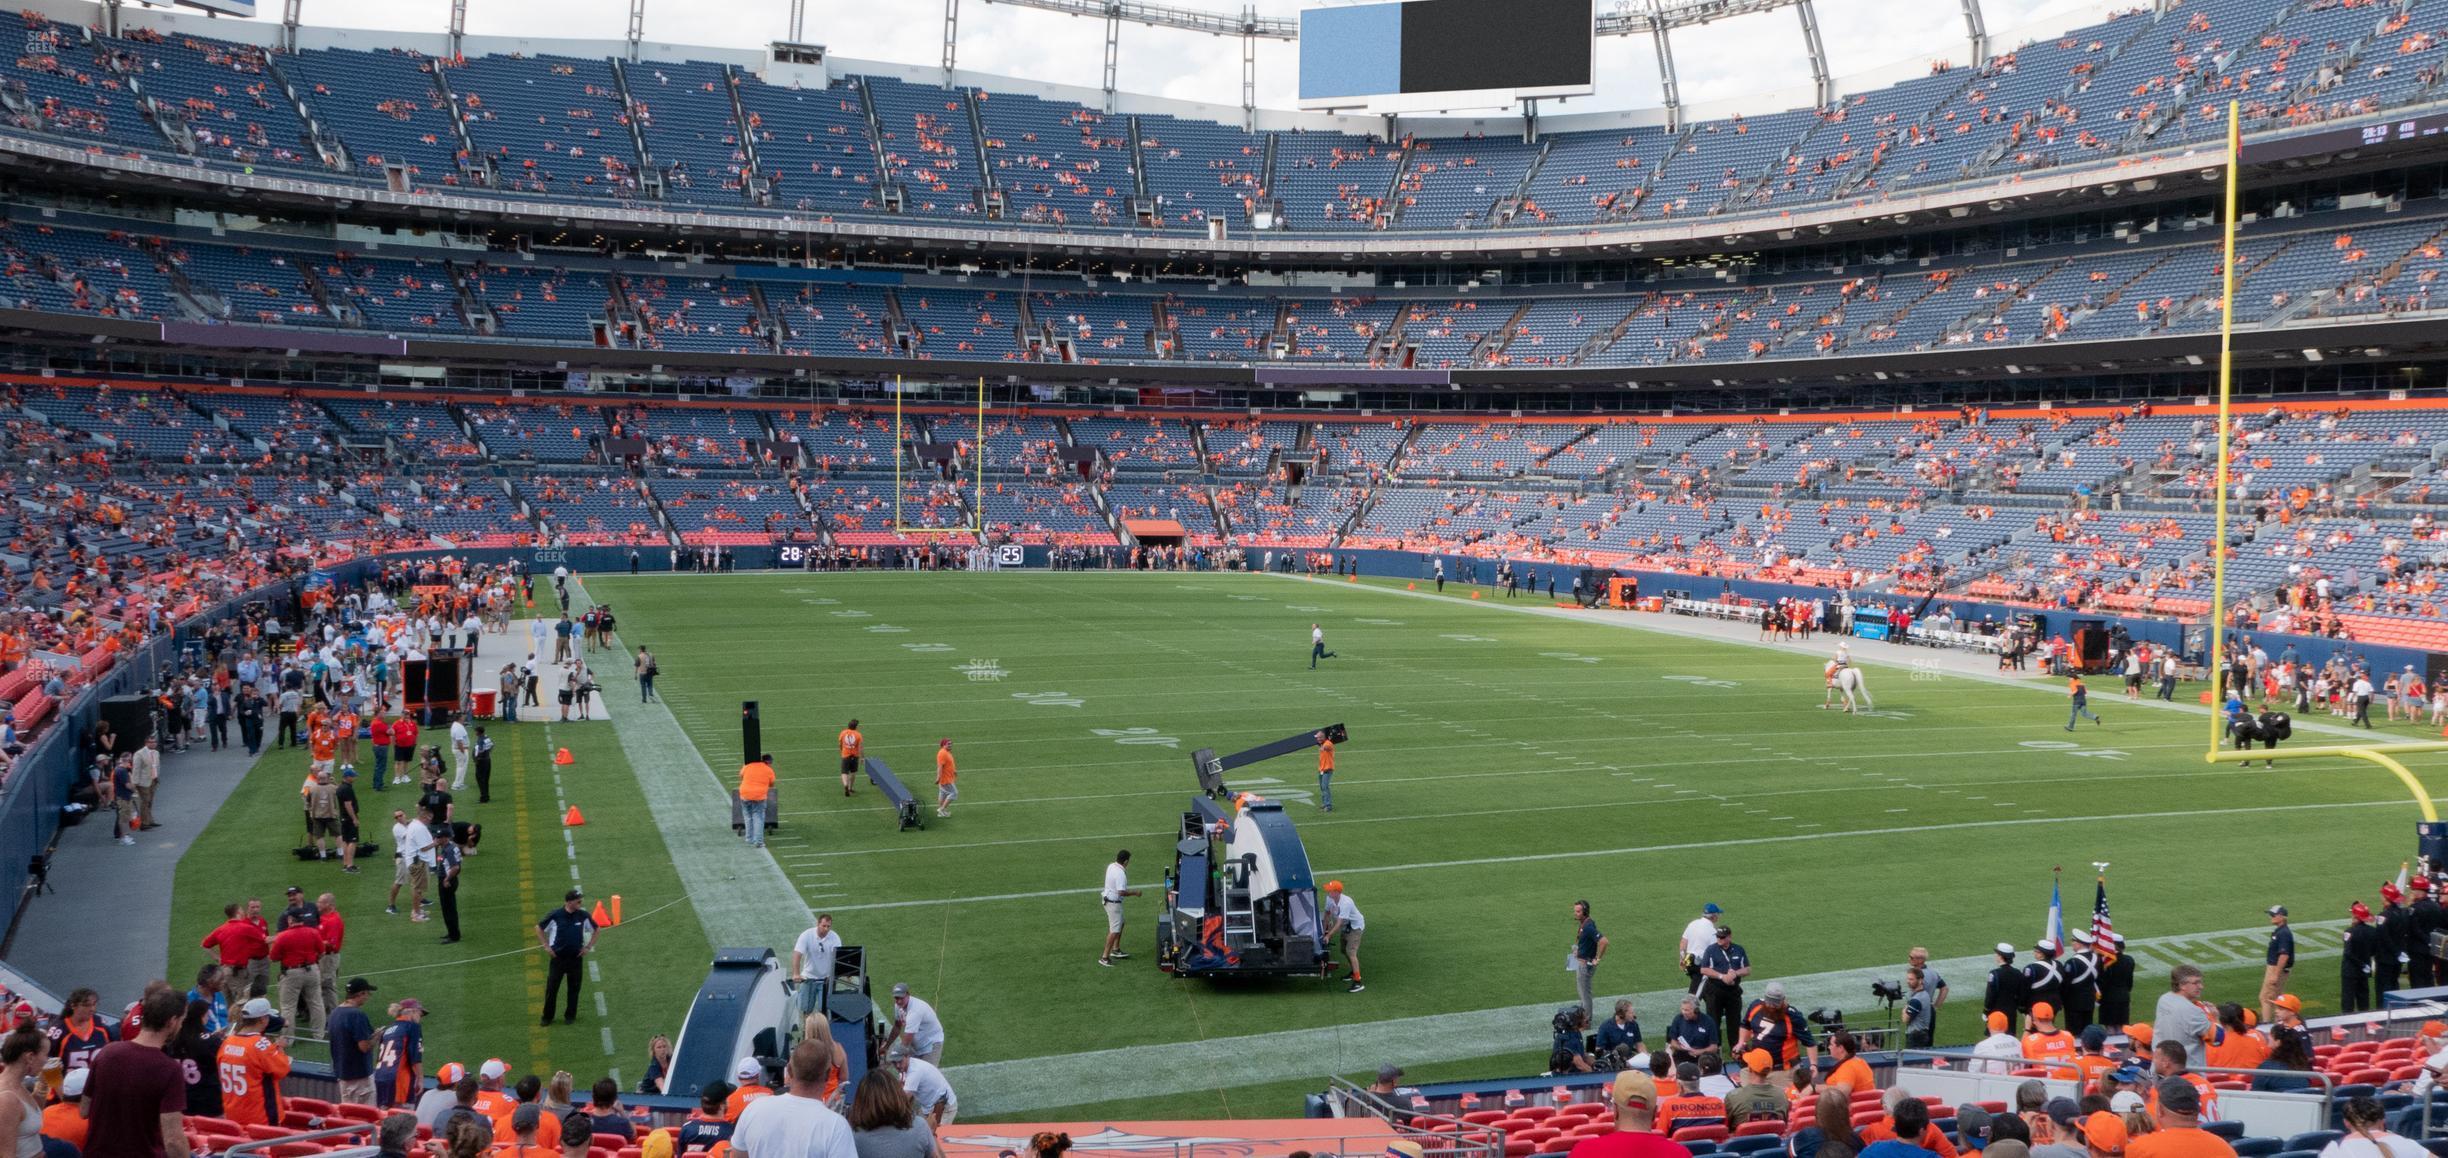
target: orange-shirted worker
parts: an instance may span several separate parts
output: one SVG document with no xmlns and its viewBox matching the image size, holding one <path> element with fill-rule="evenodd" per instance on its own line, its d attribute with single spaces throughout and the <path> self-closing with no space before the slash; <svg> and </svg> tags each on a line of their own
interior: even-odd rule
<svg viewBox="0 0 2448 1158">
<path fill-rule="evenodd" d="M 859 721 L 853 717 L 838 737 L 839 750 L 841 759 L 840 771 L 842 787 L 845 797 L 854 795 L 853 780 L 863 754 L 863 737 L 859 731 Z"/>
<path fill-rule="evenodd" d="M 760 753 L 759 758 L 742 765 L 737 793 L 741 806 L 744 839 L 751 848 L 763 848 L 768 803 L 776 779 L 769 754 Z"/>
<path fill-rule="evenodd" d="M 2102 722 L 2100 718 L 2088 709 L 2087 688 L 2079 675 L 2070 675 L 2067 692 L 2071 708 L 2066 730 L 2071 731 L 2075 730 L 2075 720 L 2085 717 L 2090 718 L 2096 725 Z"/>
<path fill-rule="evenodd" d="M 2058 1027 L 2054 1020 L 2055 1008 L 2048 1002 L 2037 1002 L 2030 1008 L 2031 1029 L 2022 1039 L 2023 1056 L 2043 1064 L 2052 1071 L 2051 1076 L 2069 1078 L 2080 1076 L 2080 1068 L 2074 1064 L 2078 1049 L 2074 1036 Z"/>
<path fill-rule="evenodd" d="M 261 997 L 250 999 L 239 1011 L 238 1020 L 217 1054 L 216 1064 L 223 1092 L 223 1117 L 238 1124 L 268 1125 L 280 1122 L 284 1106 L 279 1084 L 291 1070 L 291 1060 L 275 1039 L 264 1032 L 272 1015 L 271 1002 Z"/>
<path fill-rule="evenodd" d="M 312 728 L 308 737 L 313 769 L 317 771 L 331 771 L 335 764 L 337 751 L 337 735 L 328 725 Z"/>
<path fill-rule="evenodd" d="M 1320 731 L 1314 734 L 1318 746 L 1319 803 L 1322 811 L 1329 812 L 1333 810 L 1331 787 L 1332 776 L 1335 770 L 1334 742 L 1328 732 Z"/>
<path fill-rule="evenodd" d="M 959 797 L 956 783 L 957 771 L 949 736 L 940 740 L 936 759 L 936 783 L 938 791 L 938 805 L 937 814 L 939 818 L 948 817 L 951 805 Z"/>
</svg>

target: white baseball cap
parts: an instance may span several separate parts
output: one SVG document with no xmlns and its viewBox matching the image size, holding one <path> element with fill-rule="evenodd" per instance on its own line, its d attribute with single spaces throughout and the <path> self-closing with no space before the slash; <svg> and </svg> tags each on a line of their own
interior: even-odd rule
<svg viewBox="0 0 2448 1158">
<path fill-rule="evenodd" d="M 67 1072 L 60 1086 L 61 1096 L 65 1099 L 76 1099 L 84 1094 L 90 1072 L 88 1068 L 81 1067 Z"/>
<path fill-rule="evenodd" d="M 241 1018 L 249 1020 L 269 1018 L 273 1013 L 273 1008 L 269 1001 L 260 997 L 249 1000 L 241 1007 L 240 1014 Z"/>
<path fill-rule="evenodd" d="M 760 1078 L 764 1074 L 763 1066 L 754 1057 L 742 1057 L 735 1068 L 735 1077 L 743 1081 Z"/>
<path fill-rule="evenodd" d="M 480 1075 L 487 1079 L 499 1079 L 506 1075 L 510 1068 L 502 1059 L 494 1058 L 485 1061 L 480 1068 Z"/>
</svg>

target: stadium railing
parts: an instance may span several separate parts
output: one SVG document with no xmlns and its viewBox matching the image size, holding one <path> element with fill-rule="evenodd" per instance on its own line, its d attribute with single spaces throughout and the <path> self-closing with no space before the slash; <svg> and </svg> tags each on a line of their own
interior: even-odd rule
<svg viewBox="0 0 2448 1158">
<path fill-rule="evenodd" d="M 2080 1100 L 2083 1080 L 2065 1075 L 2070 1066 L 2067 1059 L 2017 1058 L 1973 1058 L 1968 1050 L 1894 1050 L 1882 1076 L 1917 1096 L 1937 1096 L 1945 1106 L 1994 1101 L 2013 1103 L 2017 1090 L 2025 1081 L 2041 1081 L 2052 1098 L 2062 1096 Z M 2246 1136 L 2285 1138 L 2329 1128 L 2340 1083 L 2335 1075 L 2319 1071 L 2284 1071 L 2286 1076 L 2305 1078 L 2315 1089 L 2291 1094 L 2234 1088 L 2217 1088 L 2218 1122 L 2237 1122 Z M 2187 1067 L 2216 1083 L 2223 1078 L 2249 1080 L 2270 1076 L 2276 1071 L 2207 1067 Z M 1975 1072 L 1971 1066 L 2009 1061 L 2015 1066 L 2009 1073 Z"/>
</svg>

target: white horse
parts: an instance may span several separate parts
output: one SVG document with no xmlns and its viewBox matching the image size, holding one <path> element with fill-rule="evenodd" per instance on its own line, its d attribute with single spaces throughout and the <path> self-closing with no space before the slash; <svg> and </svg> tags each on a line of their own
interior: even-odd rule
<svg viewBox="0 0 2448 1158">
<path fill-rule="evenodd" d="M 1875 710 L 1875 704 L 1867 690 L 1864 676 L 1861 668 L 1848 666 L 1836 673 L 1836 687 L 1843 697 L 1846 713 L 1856 712 L 1856 696 L 1859 696 L 1861 706 Z"/>
</svg>

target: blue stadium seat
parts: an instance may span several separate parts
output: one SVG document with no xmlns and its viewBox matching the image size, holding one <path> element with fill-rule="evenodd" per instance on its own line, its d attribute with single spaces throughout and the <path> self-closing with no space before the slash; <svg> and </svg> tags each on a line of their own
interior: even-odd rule
<svg viewBox="0 0 2448 1158">
<path fill-rule="evenodd" d="M 2323 1130 L 2303 1133 L 2288 1138 L 2286 1149 L 2291 1150 L 2317 1151 L 2343 1137 L 2342 1131 Z"/>
<path fill-rule="evenodd" d="M 2285 1148 L 2284 1141 L 2274 1138 L 2261 1137 L 2236 1140 L 2230 1144 L 2240 1158 L 2267 1158 L 2278 1153 Z"/>
</svg>

